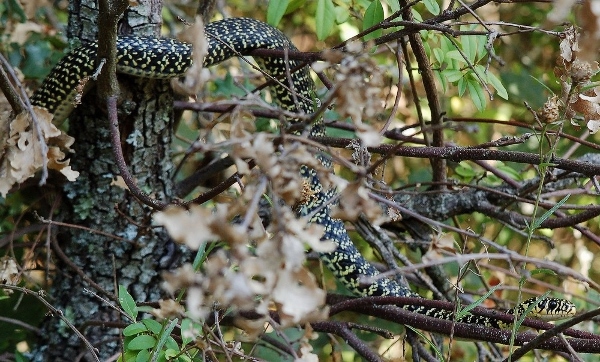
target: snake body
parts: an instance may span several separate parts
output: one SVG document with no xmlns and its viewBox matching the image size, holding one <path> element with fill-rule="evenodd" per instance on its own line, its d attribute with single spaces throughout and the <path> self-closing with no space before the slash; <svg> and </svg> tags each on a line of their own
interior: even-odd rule
<svg viewBox="0 0 600 362">
<path fill-rule="evenodd" d="M 361 255 L 350 239 L 343 222 L 330 216 L 330 201 L 333 191 L 324 189 L 315 171 L 303 166 L 300 172 L 310 185 L 312 195 L 302 208 L 301 214 L 313 215 L 311 221 L 325 226 L 324 240 L 334 240 L 337 247 L 333 252 L 321 254 L 321 258 L 338 279 L 351 291 L 358 296 L 386 296 L 421 297 L 392 279 L 377 278 L 379 271 Z M 262 22 L 246 18 L 231 18 L 207 24 L 205 31 L 209 43 L 204 65 L 208 67 L 234 56 L 243 56 L 258 48 L 297 50 L 288 38 L 278 30 Z M 119 71 L 133 75 L 156 78 L 170 78 L 182 75 L 191 64 L 191 46 L 171 39 L 164 39 L 133 37 L 121 37 L 117 44 Z M 76 49 L 61 60 L 32 98 L 32 104 L 47 108 L 54 116 L 54 123 L 60 123 L 73 109 L 72 101 L 79 81 L 93 73 L 96 67 L 96 43 L 91 43 Z M 290 70 L 300 65 L 299 61 L 291 60 L 287 62 L 280 58 L 263 58 L 257 60 L 270 75 L 279 80 L 272 88 L 281 107 L 293 112 L 304 113 L 313 113 L 315 109 L 314 100 L 314 84 L 309 75 L 307 67 L 290 74 Z M 539 301 L 533 298 L 508 311 L 513 314 L 522 314 L 533 304 L 532 316 L 548 320 L 568 317 L 575 313 L 575 305 L 563 299 L 549 298 Z M 408 304 L 405 309 L 437 318 L 450 320 L 455 319 L 453 313 L 445 310 Z M 500 328 L 506 326 L 496 319 L 469 314 L 457 320 L 458 322 L 471 323 Z M 318 121 L 310 130 L 312 135 L 324 135 L 324 125 Z M 331 161 L 326 155 L 320 154 L 319 159 L 326 167 L 331 167 Z M 360 281 L 365 277 L 371 277 L 372 282 L 365 284 Z M 287 78 L 288 73 L 292 81 Z"/>
</svg>

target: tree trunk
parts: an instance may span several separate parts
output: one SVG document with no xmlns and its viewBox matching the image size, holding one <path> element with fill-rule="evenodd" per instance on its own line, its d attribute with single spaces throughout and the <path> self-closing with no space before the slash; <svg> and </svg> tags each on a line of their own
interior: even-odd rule
<svg viewBox="0 0 600 362">
<path fill-rule="evenodd" d="M 63 229 L 57 236 L 58 244 L 72 264 L 65 263 L 55 252 L 56 273 L 49 299 L 97 349 L 102 361 L 120 352 L 120 330 L 110 326 L 115 322 L 127 322 L 120 313 L 89 291 L 109 299 L 106 295 L 82 278 L 82 273 L 110 294 L 117 295 L 118 285 L 124 285 L 138 302 L 159 300 L 160 294 L 160 273 L 176 263 L 179 250 L 163 233 L 156 233 L 150 226 L 150 210 L 138 202 L 122 188 L 114 184 L 119 173 L 113 157 L 105 104 L 93 89 L 71 116 L 69 134 L 75 138 L 72 167 L 81 173 L 77 182 L 65 184 L 61 220 L 119 237 L 110 237 L 79 229 Z M 172 114 L 172 96 L 168 81 L 144 80 L 121 76 L 121 93 L 125 98 L 120 108 L 119 121 L 125 158 L 133 177 L 141 188 L 156 198 L 167 201 L 172 191 L 170 153 Z M 41 341 L 35 353 L 36 361 L 72 361 L 89 353 L 82 340 L 55 315 L 45 321 L 42 334 L 46 340 Z M 119 30 L 120 34 L 157 35 L 161 21 L 161 2 L 156 0 L 140 0 L 138 6 L 128 9 L 120 22 Z M 69 37 L 83 42 L 97 39 L 98 7 L 94 0 L 71 0 L 68 30 Z"/>
</svg>

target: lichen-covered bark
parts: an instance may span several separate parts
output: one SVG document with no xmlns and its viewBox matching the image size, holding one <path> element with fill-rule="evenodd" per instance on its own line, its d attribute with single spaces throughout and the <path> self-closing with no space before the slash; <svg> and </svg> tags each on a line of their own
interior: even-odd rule
<svg viewBox="0 0 600 362">
<path fill-rule="evenodd" d="M 160 273 L 177 263 L 178 250 L 163 233 L 158 233 L 150 227 L 150 210 L 133 199 L 121 187 L 114 185 L 118 172 L 113 156 L 104 102 L 98 99 L 95 91 L 91 91 L 69 119 L 70 133 L 76 140 L 72 164 L 81 174 L 77 182 L 65 184 L 61 219 L 65 221 L 125 238 L 120 240 L 77 229 L 62 229 L 57 236 L 61 248 L 72 262 L 92 280 L 110 293 L 116 294 L 118 284 L 125 285 L 137 302 L 158 300 L 160 296 Z M 168 81 L 140 80 L 124 77 L 121 89 L 124 100 L 119 117 L 126 160 L 134 177 L 142 189 L 163 200 L 168 200 L 172 189 L 170 178 L 172 167 L 169 151 L 171 138 L 172 97 Z M 104 360 L 120 352 L 120 329 L 100 326 L 97 322 L 120 322 L 125 320 L 120 314 L 97 298 L 85 292 L 87 288 L 100 295 L 69 266 L 57 259 L 57 272 L 50 295 L 51 302 L 66 315 L 69 319 L 99 351 L 100 360 Z M 71 361 L 85 353 L 86 349 L 80 339 L 56 317 L 49 317 L 43 327 L 43 337 L 35 353 L 35 361 Z M 158 33 L 160 21 L 160 1 L 140 1 L 140 5 L 127 11 L 121 22 L 120 32 L 149 35 Z M 83 41 L 97 38 L 97 3 L 89 0 L 74 0 L 71 4 L 71 14 L 68 30 L 69 36 Z"/>
</svg>

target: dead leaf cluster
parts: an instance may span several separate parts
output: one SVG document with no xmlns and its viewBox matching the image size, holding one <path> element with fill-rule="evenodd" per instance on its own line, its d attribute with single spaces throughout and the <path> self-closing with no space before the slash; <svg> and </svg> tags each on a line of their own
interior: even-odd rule
<svg viewBox="0 0 600 362">
<path fill-rule="evenodd" d="M 366 147 L 375 146 L 381 144 L 381 136 L 377 130 L 362 121 L 372 118 L 383 112 L 384 106 L 381 99 L 386 99 L 382 92 L 385 88 L 384 77 L 380 68 L 368 53 L 364 52 L 361 43 L 351 43 L 347 45 L 348 53 L 342 53 L 334 51 L 326 52 L 322 55 L 331 64 L 340 63 L 335 76 L 335 97 L 337 105 L 336 109 L 342 117 L 350 117 L 356 127 L 358 136 Z"/>
<path fill-rule="evenodd" d="M 591 134 L 597 132 L 600 127 L 600 88 L 591 86 L 591 78 L 598 73 L 600 69 L 597 61 L 590 59 L 589 55 L 584 55 L 590 51 L 581 47 L 581 35 L 573 26 L 564 32 L 564 37 L 560 44 L 560 55 L 555 68 L 555 74 L 560 80 L 562 92 L 561 97 L 551 96 L 541 110 L 537 112 L 542 122 L 552 122 L 559 119 L 560 110 L 564 108 L 564 117 L 574 125 L 578 127 L 577 117 L 582 115 Z"/>
<path fill-rule="evenodd" d="M 249 179 L 240 196 L 227 203 L 220 203 L 211 208 L 205 206 L 195 205 L 187 210 L 180 207 L 171 207 L 154 215 L 155 224 L 164 226 L 174 240 L 196 249 L 207 243 L 220 241 L 224 246 L 209 256 L 198 273 L 188 264 L 172 273 L 165 274 L 163 287 L 171 293 L 187 287 L 187 313 L 194 318 L 204 320 L 215 306 L 236 311 L 253 311 L 265 317 L 259 321 L 254 320 L 250 323 L 239 323 L 251 337 L 263 332 L 265 322 L 269 321 L 269 310 L 276 310 L 280 318 L 279 324 L 284 327 L 326 318 L 325 293 L 317 284 L 314 275 L 304 267 L 306 246 L 318 251 L 332 251 L 333 243 L 322 242 L 323 228 L 296 216 L 291 206 L 283 202 L 289 191 L 277 175 L 267 173 L 273 180 L 272 187 L 268 189 L 270 199 L 274 201 L 272 222 L 264 229 L 255 206 L 265 190 L 261 177 Z M 262 137 L 258 137 L 247 146 L 259 165 L 272 168 L 281 166 L 274 162 L 282 155 L 274 152 L 272 144 Z M 288 182 L 296 182 L 293 177 Z M 298 174 L 297 166 L 293 173 Z M 281 168 L 282 173 L 289 172 Z"/>
<path fill-rule="evenodd" d="M 0 195 L 5 196 L 14 185 L 21 183 L 34 176 L 37 171 L 42 170 L 46 161 L 48 169 L 60 171 L 69 181 L 74 181 L 80 173 L 71 169 L 69 160 L 65 160 L 66 153 L 74 151 L 70 148 L 75 140 L 61 131 L 52 124 L 52 116 L 44 109 L 34 107 L 38 127 L 34 126 L 32 115 L 28 112 L 21 113 L 10 123 L 9 132 L 5 147 L 0 156 Z M 38 135 L 38 129 L 42 133 Z M 47 152 L 43 152 L 47 147 Z"/>
</svg>

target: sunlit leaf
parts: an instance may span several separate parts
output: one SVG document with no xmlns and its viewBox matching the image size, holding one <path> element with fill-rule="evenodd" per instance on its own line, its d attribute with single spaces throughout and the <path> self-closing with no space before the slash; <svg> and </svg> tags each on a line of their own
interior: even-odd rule
<svg viewBox="0 0 600 362">
<path fill-rule="evenodd" d="M 289 0 L 273 0 L 269 2 L 267 10 L 267 23 L 273 26 L 277 26 L 285 13 L 287 9 L 289 4 Z"/>
<path fill-rule="evenodd" d="M 332 0 L 318 0 L 317 4 L 316 21 L 316 30 L 318 39 L 321 40 L 325 39 L 331 32 L 333 28 L 335 21 L 336 16 L 335 11 L 334 5 Z"/>
<path fill-rule="evenodd" d="M 363 31 L 376 25 L 380 23 L 384 18 L 384 13 L 382 5 L 379 0 L 373 0 L 365 12 L 363 23 Z M 374 39 L 382 35 L 382 30 L 380 29 L 367 34 L 363 39 L 368 40 Z"/>
</svg>

